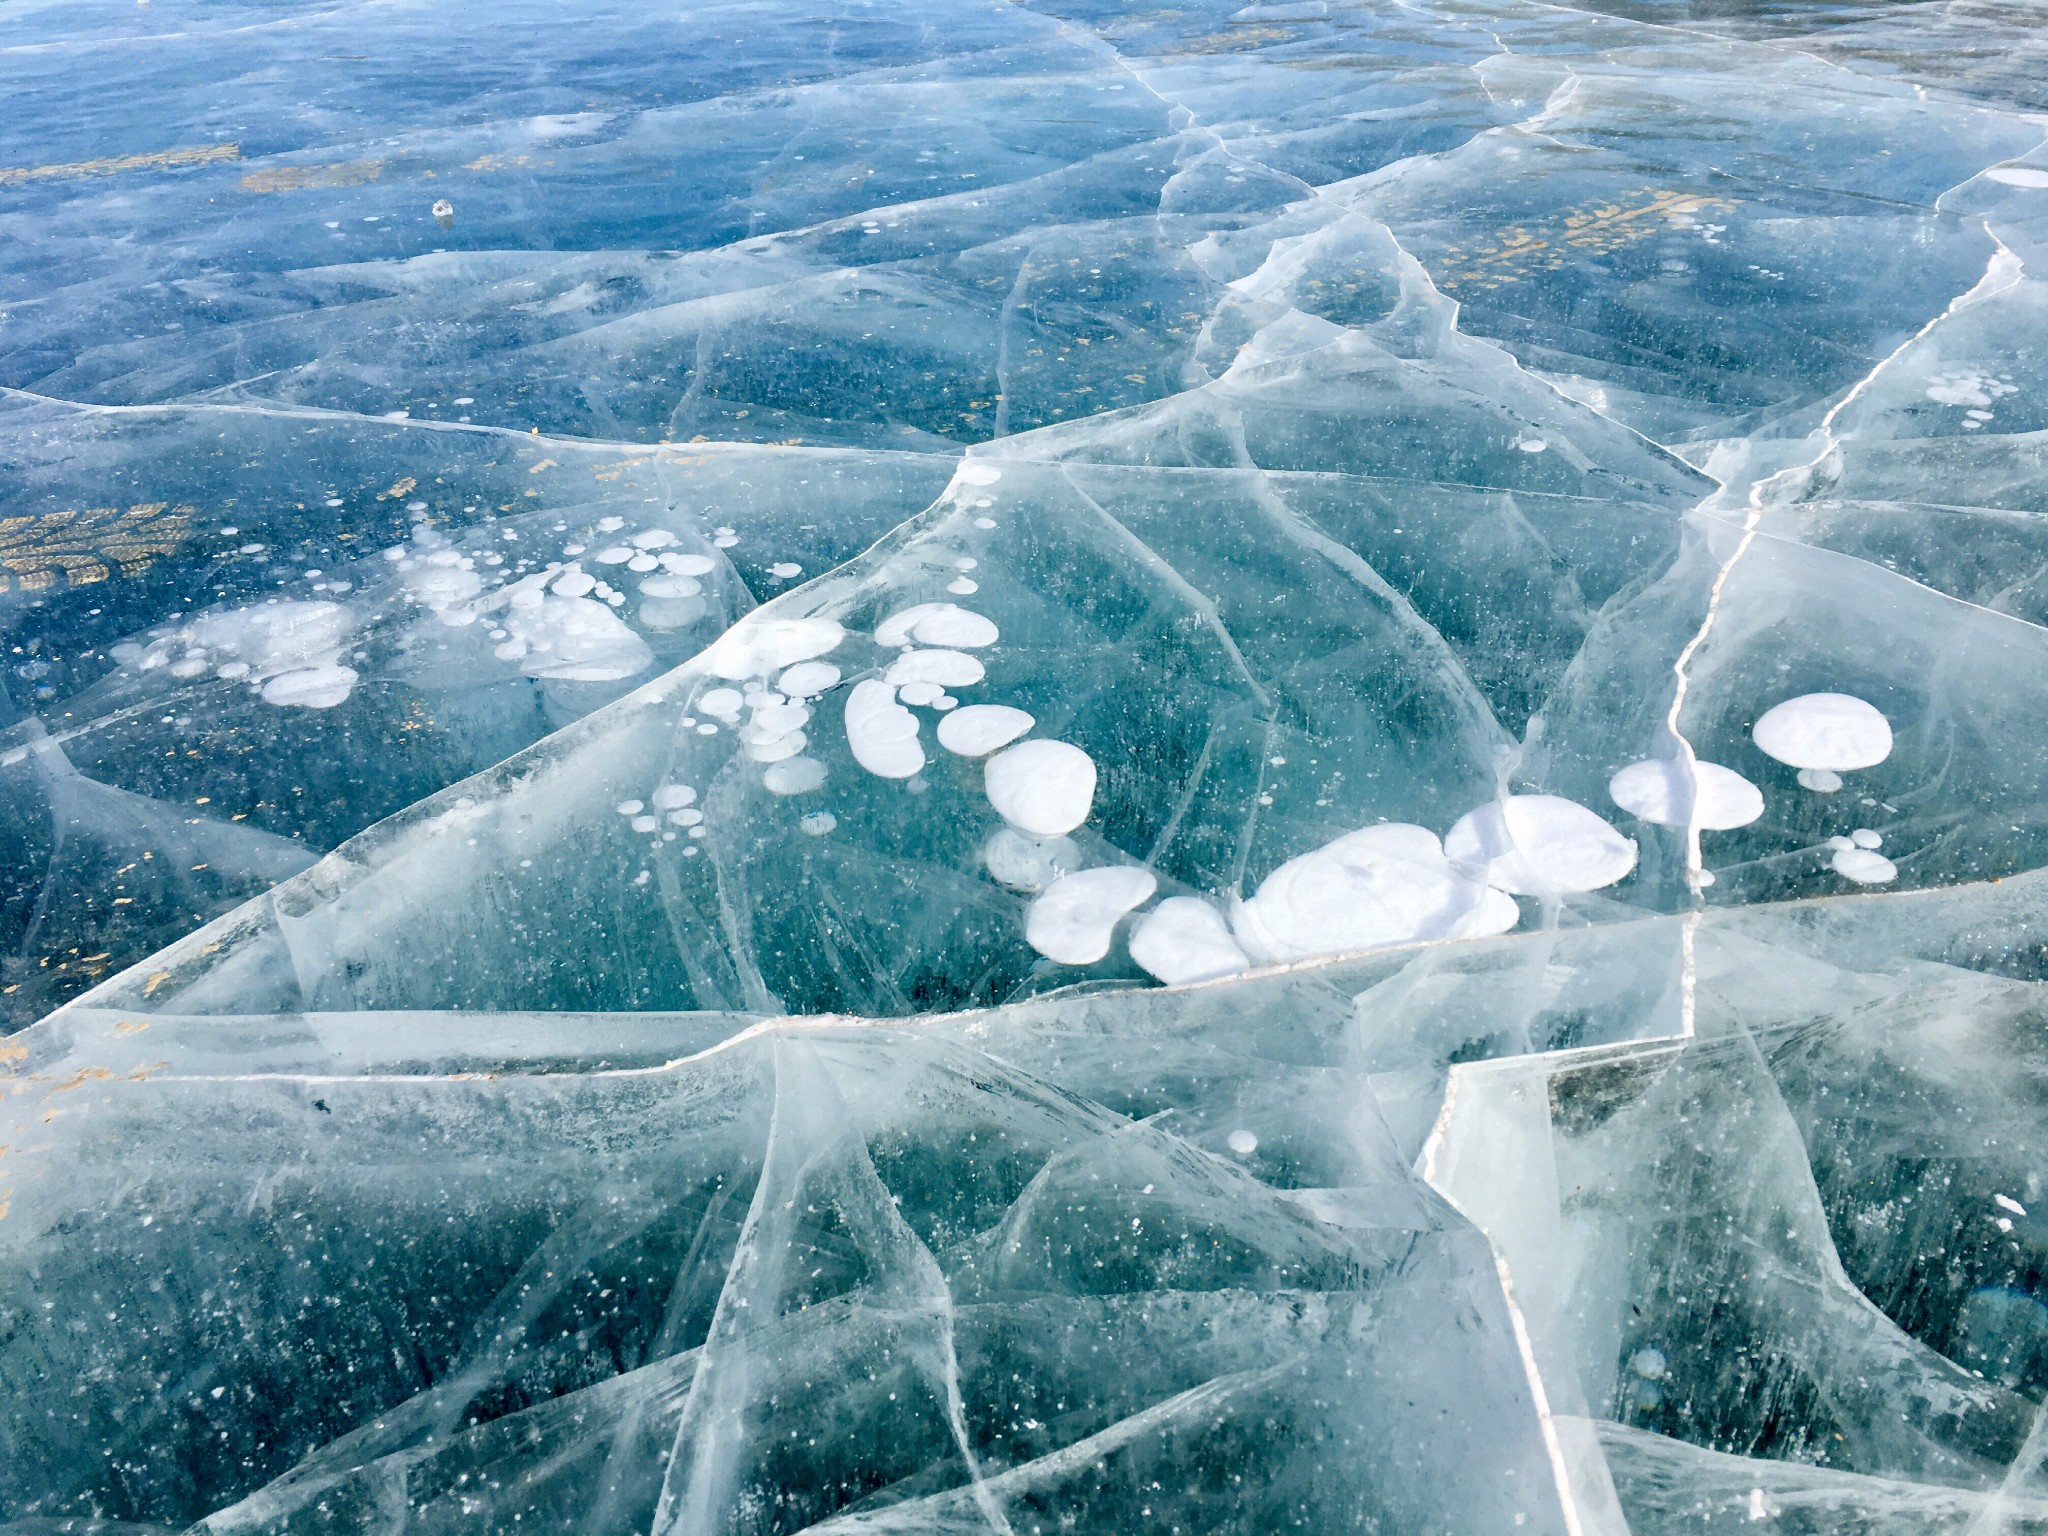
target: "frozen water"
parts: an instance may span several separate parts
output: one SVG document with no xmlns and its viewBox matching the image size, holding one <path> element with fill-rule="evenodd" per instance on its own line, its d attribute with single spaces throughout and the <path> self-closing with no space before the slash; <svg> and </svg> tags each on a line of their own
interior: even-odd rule
<svg viewBox="0 0 2048 1536">
<path fill-rule="evenodd" d="M 2040 1089 L 2048 978 L 2048 30 L 2026 6 L 1670 0 L 931 5 L 449 6 L 90 0 L 0 16 L 0 1334 L 0 1532 L 1329 1533 L 2024 1532 L 2048 1527 L 2048 1170 Z"/>
</svg>

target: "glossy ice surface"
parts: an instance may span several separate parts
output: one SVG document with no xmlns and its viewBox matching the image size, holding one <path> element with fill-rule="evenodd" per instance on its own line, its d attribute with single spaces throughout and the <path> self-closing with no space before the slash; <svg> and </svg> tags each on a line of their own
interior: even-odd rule
<svg viewBox="0 0 2048 1536">
<path fill-rule="evenodd" d="M 1345 0 L 1149 9 L 1115 0 L 826 0 L 821 5 L 21 0 L 0 7 L 0 1503 L 0 1536 L 76 1533 L 1437 1533 L 2022 1533 L 2048 1520 L 2048 9 L 2024 2 Z"/>
</svg>

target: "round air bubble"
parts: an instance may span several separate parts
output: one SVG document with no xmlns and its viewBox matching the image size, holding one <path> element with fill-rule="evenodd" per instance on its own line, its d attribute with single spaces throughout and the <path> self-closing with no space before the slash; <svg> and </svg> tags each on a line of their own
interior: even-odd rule
<svg viewBox="0 0 2048 1536">
<path fill-rule="evenodd" d="M 1762 815 L 1764 804 L 1760 789 L 1737 772 L 1716 764 L 1695 761 L 1689 774 L 1681 758 L 1643 760 L 1623 768 L 1610 779 L 1609 794 L 1618 806 L 1645 821 L 1664 826 L 1685 827 L 1695 822 L 1704 830 L 1727 830 L 1751 824 Z"/>
<path fill-rule="evenodd" d="M 947 585 L 948 592 L 960 596 L 974 595 L 979 589 L 979 584 L 972 579 L 963 576 L 955 579 Z"/>
<path fill-rule="evenodd" d="M 935 704 L 938 699 L 944 696 L 944 691 L 938 684 L 930 682 L 911 682 L 902 685 L 899 696 L 907 705 L 928 706 Z"/>
<path fill-rule="evenodd" d="M 650 576 L 639 584 L 639 591 L 643 596 L 656 599 L 677 599 L 699 596 L 702 591 L 701 583 L 693 577 L 670 574 Z"/>
<path fill-rule="evenodd" d="M 645 808 L 645 803 L 638 799 L 628 799 L 618 804 L 615 809 L 619 815 L 630 817 L 640 814 Z"/>
<path fill-rule="evenodd" d="M 1885 884 L 1895 879 L 1898 872 L 1893 862 L 1873 850 L 1853 846 L 1835 852 L 1831 860 L 1832 867 L 1838 874 L 1857 884 Z"/>
<path fill-rule="evenodd" d="M 2000 166 L 1985 173 L 1990 180 L 2009 186 L 2038 190 L 2048 189 L 2048 169 L 2012 166 Z"/>
<path fill-rule="evenodd" d="M 813 792 L 826 782 L 826 768 L 819 760 L 802 756 L 793 756 L 769 765 L 762 773 L 762 783 L 772 793 L 782 796 L 791 796 Z M 828 813 L 815 813 L 804 818 L 804 831 L 818 830 L 829 831 L 837 823 Z M 826 824 L 822 828 L 814 829 L 808 823 L 821 816 Z"/>
<path fill-rule="evenodd" d="M 776 562 L 769 567 L 770 574 L 779 579 L 792 579 L 802 574 L 802 566 L 794 562 Z"/>
<path fill-rule="evenodd" d="M 1521 914 L 1513 900 L 1451 864 L 1434 832 L 1411 824 L 1387 823 L 1345 834 L 1320 848 L 1287 861 L 1270 873 L 1236 915 L 1236 931 L 1247 953 L 1271 960 L 1294 960 L 1446 938 L 1490 935 L 1513 929 Z"/>
<path fill-rule="evenodd" d="M 597 584 L 596 578 L 581 570 L 571 569 L 558 576 L 549 589 L 557 595 L 565 597 L 579 597 L 586 596 L 593 591 Z"/>
<path fill-rule="evenodd" d="M 1086 752 L 1065 742 L 1033 739 L 1008 748 L 989 760 L 985 769 L 985 789 L 990 803 L 1004 819 L 1019 830 L 1039 836 L 1058 836 L 1072 831 L 1085 822 L 1091 810 L 1097 775 L 1095 764 Z M 947 723 L 958 720 L 965 710 L 947 716 Z"/>
<path fill-rule="evenodd" d="M 877 644 L 892 648 L 917 643 L 930 646 L 978 648 L 995 642 L 999 637 L 998 627 L 985 617 L 951 603 L 925 603 L 900 610 L 879 624 L 873 636 Z"/>
<path fill-rule="evenodd" d="M 784 670 L 776 680 L 777 691 L 792 699 L 813 697 L 838 685 L 842 676 L 840 669 L 832 664 L 808 660 Z"/>
<path fill-rule="evenodd" d="M 1820 769 L 1801 769 L 1796 776 L 1797 782 L 1803 787 L 1816 793 L 1831 794 L 1839 791 L 1844 783 L 1841 776 L 1832 770 Z"/>
<path fill-rule="evenodd" d="M 1209 981 L 1237 974 L 1249 968 L 1248 958 L 1232 936 L 1224 917 L 1207 902 L 1191 897 L 1173 897 L 1162 902 L 1137 924 L 1128 943 L 1133 960 L 1150 975 L 1169 985 Z"/>
<path fill-rule="evenodd" d="M 748 618 L 727 631 L 705 652 L 704 665 L 715 676 L 735 680 L 764 677 L 797 663 L 814 659 L 833 651 L 844 639 L 843 626 L 829 618 Z"/>
<path fill-rule="evenodd" d="M 265 702 L 275 705 L 308 708 L 330 708 L 345 702 L 359 677 L 353 669 L 343 666 L 320 666 L 285 672 L 270 679 L 262 685 L 261 696 Z"/>
<path fill-rule="evenodd" d="M 1872 851 L 1882 847 L 1882 836 L 1872 829 L 1858 828 L 1850 833 L 1850 840 L 1855 847 Z"/>
<path fill-rule="evenodd" d="M 717 567 L 717 562 L 711 557 L 699 554 L 665 552 L 658 556 L 659 563 L 673 574 L 700 577 L 711 574 Z"/>
<path fill-rule="evenodd" d="M 812 713 L 808 706 L 792 702 L 776 702 L 755 707 L 752 717 L 742 734 L 753 739 L 764 740 L 798 731 L 809 723 Z"/>
<path fill-rule="evenodd" d="M 1767 755 L 1794 768 L 1841 772 L 1874 766 L 1888 758 L 1894 742 L 1890 726 L 1883 714 L 1865 700 L 1839 693 L 1814 693 L 1783 701 L 1764 713 L 1753 728 L 1753 741 Z"/>
<path fill-rule="evenodd" d="M 909 779 L 923 768 L 926 757 L 917 739 L 919 724 L 916 716 L 897 702 L 894 689 L 879 680 L 868 679 L 856 684 L 849 694 L 844 715 L 849 747 L 857 763 L 870 773 L 887 779 Z"/>
<path fill-rule="evenodd" d="M 645 550 L 659 549 L 677 542 L 676 535 L 669 530 L 658 528 L 649 528 L 634 534 L 629 542 L 636 547 Z"/>
<path fill-rule="evenodd" d="M 631 818 L 630 825 L 633 831 L 640 833 L 652 833 L 660 828 L 660 818 L 653 815 L 639 815 Z"/>
<path fill-rule="evenodd" d="M 1256 1152 L 1259 1144 L 1258 1136 L 1246 1129 L 1235 1129 L 1226 1137 L 1226 1145 L 1233 1154 L 1246 1158 Z"/>
<path fill-rule="evenodd" d="M 592 558 L 599 563 L 608 565 L 623 564 L 633 560 L 635 551 L 627 546 L 609 546 L 597 552 Z"/>
<path fill-rule="evenodd" d="M 637 574 L 647 574 L 659 569 L 659 561 L 654 557 L 645 553 L 636 555 L 627 562 L 627 570 Z"/>
<path fill-rule="evenodd" d="M 900 686 L 909 683 L 932 683 L 944 688 L 974 685 L 983 680 L 986 670 L 980 661 L 960 651 L 947 649 L 913 649 L 900 654 L 884 673 L 884 681 Z"/>
<path fill-rule="evenodd" d="M 983 850 L 983 861 L 992 878 L 1012 889 L 1035 892 L 1043 889 L 1057 879 L 1078 869 L 1083 861 L 1079 846 L 1067 837 L 1033 838 L 1005 826 L 990 836 Z"/>
<path fill-rule="evenodd" d="M 942 747 L 955 754 L 972 757 L 983 756 L 1009 744 L 1030 731 L 1035 723 L 1034 717 L 1023 710 L 1003 705 L 970 705 L 952 711 L 938 723 L 937 736 Z"/>
<path fill-rule="evenodd" d="M 672 810 L 691 805 L 697 797 L 695 789 L 690 785 L 667 783 L 656 788 L 651 795 L 651 803 L 660 810 Z"/>
<path fill-rule="evenodd" d="M 750 760 L 760 763 L 771 763 L 792 757 L 802 752 L 809 743 L 804 732 L 798 731 L 765 740 L 748 740 L 743 737 L 743 751 Z"/>
<path fill-rule="evenodd" d="M 801 830 L 810 836 L 821 836 L 829 833 L 837 827 L 837 818 L 831 813 L 824 810 L 805 814 L 799 822 Z"/>
<path fill-rule="evenodd" d="M 956 472 L 956 479 L 962 483 L 977 487 L 995 484 L 1002 478 L 1002 472 L 993 465 L 971 461 L 963 461 Z"/>
<path fill-rule="evenodd" d="M 1158 882 L 1149 870 L 1131 867 L 1109 867 L 1082 871 L 1056 879 L 1032 903 L 1025 916 L 1026 940 L 1041 954 L 1061 964 L 1086 965 L 1101 960 L 1107 954 L 1115 928 L 1124 915 L 1153 895 Z"/>
<path fill-rule="evenodd" d="M 1517 795 L 1479 807 L 1463 816 L 1445 837 L 1444 852 L 1454 862 L 1480 872 L 1486 883 L 1513 895 L 1575 894 L 1604 888 L 1624 878 L 1635 866 L 1638 847 L 1590 810 L 1570 800 L 1550 795 Z"/>
<path fill-rule="evenodd" d="M 744 706 L 744 697 L 738 690 L 730 688 L 714 688 L 705 693 L 698 701 L 698 707 L 706 713 L 729 719 L 736 717 Z"/>
</svg>

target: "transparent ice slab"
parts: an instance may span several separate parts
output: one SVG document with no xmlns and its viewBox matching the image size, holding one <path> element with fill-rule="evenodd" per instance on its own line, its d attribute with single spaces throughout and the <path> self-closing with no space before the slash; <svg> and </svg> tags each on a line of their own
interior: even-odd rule
<svg viewBox="0 0 2048 1536">
<path fill-rule="evenodd" d="M 96 2 L 1 19 L 0 469 L 0 1531 L 1144 1532 L 2011 1532 L 2047 1529 L 2048 1288 L 2041 1239 L 2043 240 L 2048 224 L 2036 19 L 2021 7 L 1636 3 L 1001 4 L 437 9 Z M 1765 712 L 1822 693 L 1882 714 L 1888 750 L 1804 761 Z"/>
</svg>

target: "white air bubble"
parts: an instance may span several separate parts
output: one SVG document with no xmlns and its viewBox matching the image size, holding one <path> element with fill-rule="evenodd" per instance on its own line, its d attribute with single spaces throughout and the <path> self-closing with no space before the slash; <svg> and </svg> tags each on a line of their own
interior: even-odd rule
<svg viewBox="0 0 2048 1536">
<path fill-rule="evenodd" d="M 1188 897 L 1174 897 L 1162 902 L 1139 922 L 1128 944 L 1133 961 L 1154 977 L 1170 985 L 1208 981 L 1240 973 L 1249 968 L 1249 960 L 1231 934 L 1223 916 L 1207 902 Z"/>
<path fill-rule="evenodd" d="M 937 735 L 940 745 L 949 751 L 962 756 L 983 756 L 1005 746 L 1030 731 L 1035 723 L 1034 718 L 1023 710 L 1001 705 L 970 705 L 952 712 L 937 725 Z"/>
<path fill-rule="evenodd" d="M 1478 807 L 1460 819 L 1446 836 L 1443 850 L 1451 860 L 1479 873 L 1486 883 L 1511 894 L 1552 895 L 1588 892 L 1619 882 L 1634 868 L 1638 847 L 1590 810 L 1568 799 L 1546 795 L 1516 795 Z"/>
<path fill-rule="evenodd" d="M 1157 880 L 1148 869 L 1121 866 L 1081 871 L 1055 880 L 1033 901 L 1026 914 L 1025 931 L 1027 941 L 1041 954 L 1061 964 L 1086 965 L 1101 960 L 1107 953 L 1116 926 L 1126 913 L 1149 898 L 1157 888 Z"/>
<path fill-rule="evenodd" d="M 959 651 L 946 649 L 913 650 L 902 652 L 886 671 L 883 680 L 898 686 L 910 683 L 927 683 L 947 687 L 969 686 L 981 682 L 985 675 L 985 668 L 980 661 Z"/>
<path fill-rule="evenodd" d="M 1851 841 L 1854 846 L 1862 849 L 1874 851 L 1882 847 L 1882 836 L 1873 830 L 1865 828 L 1858 828 L 1851 833 Z"/>
<path fill-rule="evenodd" d="M 275 705 L 322 709 L 337 706 L 347 699 L 359 677 L 353 669 L 343 666 L 321 666 L 280 673 L 262 685 L 261 695 L 265 702 Z"/>
<path fill-rule="evenodd" d="M 1260 1141 L 1255 1134 L 1246 1129 L 1235 1129 L 1226 1137 L 1226 1145 L 1233 1154 L 1243 1157 L 1249 1156 L 1256 1152 Z"/>
<path fill-rule="evenodd" d="M 978 648 L 994 643 L 999 637 L 997 626 L 985 617 L 950 603 L 924 603 L 898 611 L 876 627 L 874 638 L 877 644 L 886 647 L 899 647 L 917 643 L 930 646 Z"/>
<path fill-rule="evenodd" d="M 650 576 L 639 584 L 639 591 L 643 596 L 660 600 L 686 599 L 698 596 L 702 591 L 702 584 L 693 577 L 673 574 Z"/>
<path fill-rule="evenodd" d="M 661 810 L 675 810 L 692 804 L 696 798 L 695 788 L 685 784 L 667 783 L 656 788 L 651 795 L 651 803 Z"/>
<path fill-rule="evenodd" d="M 971 461 L 962 461 L 956 472 L 958 482 L 977 487 L 995 484 L 1002 478 L 1002 471 L 992 465 Z"/>
<path fill-rule="evenodd" d="M 821 787 L 826 779 L 826 768 L 818 760 L 802 756 L 793 756 L 770 765 L 763 771 L 762 782 L 770 792 L 782 796 L 790 796 L 812 792 Z M 813 813 L 825 817 L 827 824 L 823 830 L 830 830 L 835 823 L 828 813 Z M 813 830 L 808 824 L 813 818 L 808 815 L 805 819 L 805 831 Z"/>
<path fill-rule="evenodd" d="M 747 618 L 730 629 L 704 653 L 704 666 L 713 675 L 734 680 L 766 677 L 782 669 L 829 653 L 843 641 L 845 631 L 836 621 L 826 618 Z"/>
<path fill-rule="evenodd" d="M 1895 879 L 1898 872 L 1896 866 L 1888 859 L 1873 850 L 1852 846 L 1847 849 L 1837 850 L 1833 855 L 1831 863 L 1836 872 L 1851 881 L 1860 884 L 1885 884 Z"/>
<path fill-rule="evenodd" d="M 600 564 L 612 565 L 627 563 L 635 558 L 635 551 L 628 546 L 614 545 L 597 551 L 592 558 Z"/>
<path fill-rule="evenodd" d="M 1666 758 L 1634 762 L 1614 775 L 1608 789 L 1615 804 L 1644 820 L 1663 826 L 1682 827 L 1695 823 L 1704 830 L 1728 830 L 1750 824 L 1763 814 L 1764 804 L 1760 790 L 1741 775 L 1716 763 L 1694 762 L 1689 772 L 1682 759 Z"/>
<path fill-rule="evenodd" d="M 984 773 L 985 790 L 992 806 L 1015 828 L 1037 836 L 1058 836 L 1072 831 L 1085 822 L 1091 809 L 1097 776 L 1095 764 L 1085 751 L 1065 742 L 1034 739 L 1008 748 L 989 760 Z M 949 725 L 966 715 L 965 710 L 949 715 L 942 725 Z"/>
<path fill-rule="evenodd" d="M 829 811 L 818 811 L 804 815 L 799 822 L 800 829 L 808 835 L 821 836 L 829 833 L 837 827 L 837 818 Z"/>
<path fill-rule="evenodd" d="M 1451 864 L 1434 832 L 1415 825 L 1388 822 L 1349 833 L 1274 870 L 1235 914 L 1233 927 L 1248 955 L 1265 960 L 1293 960 L 1444 938 L 1492 935 L 1515 927 L 1521 913 L 1512 899 Z"/>
<path fill-rule="evenodd" d="M 892 779 L 909 779 L 925 765 L 925 755 L 917 739 L 919 719 L 897 702 L 894 688 L 871 678 L 855 685 L 847 699 L 845 721 L 849 747 L 858 764 L 875 776 Z"/>
<path fill-rule="evenodd" d="M 983 848 L 983 861 L 992 878 L 1013 889 L 1036 892 L 1043 889 L 1057 879 L 1080 868 L 1084 858 L 1077 844 L 1067 837 L 1033 838 L 1006 826 L 993 833 Z"/>
<path fill-rule="evenodd" d="M 813 697 L 837 686 L 842 676 L 840 669 L 830 662 L 806 661 L 790 667 L 781 673 L 776 682 L 779 691 L 792 699 Z"/>
<path fill-rule="evenodd" d="M 1888 721 L 1876 708 L 1858 697 L 1836 693 L 1814 693 L 1783 701 L 1760 716 L 1753 729 L 1754 742 L 1766 755 L 1795 768 L 1840 772 L 1871 767 L 1887 759 L 1894 740 Z"/>
</svg>

